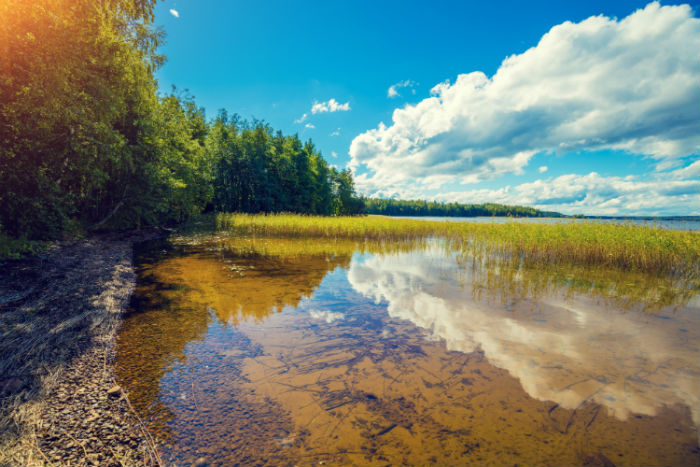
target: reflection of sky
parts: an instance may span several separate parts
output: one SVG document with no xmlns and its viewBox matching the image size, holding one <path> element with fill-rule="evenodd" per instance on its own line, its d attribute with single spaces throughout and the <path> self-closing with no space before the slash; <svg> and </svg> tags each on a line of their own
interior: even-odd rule
<svg viewBox="0 0 700 467">
<path fill-rule="evenodd" d="M 669 314 L 624 313 L 604 307 L 592 297 L 561 298 L 555 296 L 541 299 L 536 303 L 526 300 L 515 305 L 481 302 L 473 298 L 468 272 L 460 268 L 453 257 L 446 257 L 437 250 L 354 258 L 347 277 L 355 290 L 367 297 L 387 302 L 390 316 L 410 321 L 445 341 L 448 349 L 469 352 L 481 349 L 493 364 L 504 369 L 517 378 L 531 396 L 541 400 L 551 400 L 566 408 L 575 408 L 590 399 L 605 406 L 623 421 L 631 413 L 653 415 L 660 406 L 680 403 L 689 406 L 696 426 L 700 420 L 700 310 L 695 299 L 686 307 Z M 446 280 L 460 276 L 462 281 Z"/>
</svg>

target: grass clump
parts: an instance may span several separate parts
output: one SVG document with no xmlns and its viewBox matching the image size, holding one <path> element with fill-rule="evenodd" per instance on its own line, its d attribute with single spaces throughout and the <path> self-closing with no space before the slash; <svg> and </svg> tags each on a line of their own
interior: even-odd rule
<svg viewBox="0 0 700 467">
<path fill-rule="evenodd" d="M 327 217 L 290 214 L 259 214 L 219 213 L 216 218 L 217 228 L 236 235 L 253 236 L 327 238 L 380 241 L 416 239 L 434 237 L 447 239 L 456 248 L 466 253 L 478 255 L 495 255 L 529 264 L 566 264 L 595 265 L 691 277 L 700 277 L 700 233 L 669 230 L 657 227 L 597 223 L 593 222 L 541 224 L 514 222 L 500 224 L 445 221 L 430 221 L 392 218 L 381 216 L 349 217 Z"/>
<path fill-rule="evenodd" d="M 37 255 L 46 251 L 47 247 L 45 242 L 32 241 L 21 238 L 18 239 L 7 236 L 0 233 L 0 260 L 17 259 L 27 256 Z"/>
</svg>

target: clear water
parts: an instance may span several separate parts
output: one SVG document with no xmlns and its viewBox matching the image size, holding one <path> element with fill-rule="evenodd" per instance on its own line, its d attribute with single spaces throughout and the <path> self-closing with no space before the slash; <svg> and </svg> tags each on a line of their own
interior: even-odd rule
<svg viewBox="0 0 700 467">
<path fill-rule="evenodd" d="M 162 456 L 171 465 L 192 465 L 203 456 L 210 465 L 336 465 L 341 466 L 414 465 L 699 465 L 698 430 L 700 419 L 700 301 L 697 284 L 636 273 L 589 269 L 528 270 L 501 262 L 460 256 L 435 240 L 413 244 L 365 244 L 313 240 L 253 239 L 200 235 L 145 245 L 137 258 L 139 279 L 132 307 L 118 335 L 117 375 L 158 440 Z"/>
</svg>

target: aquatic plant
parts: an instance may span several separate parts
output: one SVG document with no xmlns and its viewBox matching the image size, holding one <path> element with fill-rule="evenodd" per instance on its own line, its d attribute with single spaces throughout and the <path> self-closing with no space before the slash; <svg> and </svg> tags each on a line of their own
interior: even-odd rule
<svg viewBox="0 0 700 467">
<path fill-rule="evenodd" d="M 596 265 L 649 272 L 662 273 L 697 279 L 700 275 L 700 233 L 670 230 L 652 226 L 637 226 L 629 224 L 608 224 L 592 222 L 539 224 L 515 222 L 505 223 L 487 223 L 401 219 L 378 216 L 352 217 L 330 217 L 289 214 L 257 214 L 221 213 L 216 216 L 216 227 L 235 235 L 248 236 L 299 237 L 368 240 L 374 241 L 403 240 L 436 237 L 447 239 L 456 248 L 473 255 L 495 255 L 531 265 L 544 264 L 563 264 Z"/>
</svg>

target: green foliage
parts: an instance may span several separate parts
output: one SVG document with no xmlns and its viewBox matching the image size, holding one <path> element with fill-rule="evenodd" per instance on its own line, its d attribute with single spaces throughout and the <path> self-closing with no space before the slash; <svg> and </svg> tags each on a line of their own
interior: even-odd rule
<svg viewBox="0 0 700 467">
<path fill-rule="evenodd" d="M 45 242 L 32 241 L 22 238 L 17 239 L 0 234 L 0 260 L 13 259 L 18 259 L 24 256 L 35 255 L 40 253 L 46 250 L 46 246 Z"/>
<path fill-rule="evenodd" d="M 339 172 L 332 168 L 332 191 L 334 195 L 332 203 L 332 213 L 337 216 L 362 214 L 365 213 L 365 204 L 362 199 L 357 198 L 355 194 L 354 182 L 350 168 Z"/>
<path fill-rule="evenodd" d="M 326 215 L 349 215 L 361 213 L 363 209 L 362 201 L 356 196 L 351 171 L 338 171 L 328 165 L 311 141 L 302 145 L 297 135 L 285 136 L 263 123 L 243 121 L 236 116 L 230 118 L 223 111 L 212 124 L 206 143 L 206 159 L 212 167 L 213 209 L 220 211 L 255 212 L 291 212 Z"/>
<path fill-rule="evenodd" d="M 530 207 L 518 206 L 510 206 L 492 203 L 480 204 L 471 204 L 449 203 L 431 202 L 420 200 L 402 200 L 386 199 L 364 198 L 366 213 L 373 214 L 399 216 L 433 216 L 456 217 L 472 217 L 483 216 L 490 217 L 494 216 L 501 217 L 563 217 L 561 213 L 542 211 Z"/>
<path fill-rule="evenodd" d="M 106 0 L 52 0 L 44 2 L 6 0 L 0 4 L 0 203 L 0 222 L 8 234 L 33 238 L 53 238 L 68 228 L 74 220 L 90 223 L 123 202 L 122 189 L 117 196 L 111 187 L 119 183 L 113 177 L 137 170 L 144 147 L 142 135 L 156 102 L 153 69 L 162 59 L 153 53 L 160 37 L 142 21 L 151 16 L 152 1 Z"/>
</svg>

